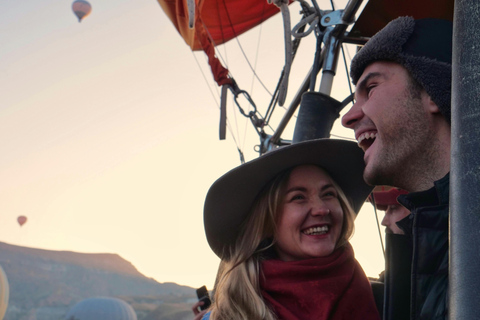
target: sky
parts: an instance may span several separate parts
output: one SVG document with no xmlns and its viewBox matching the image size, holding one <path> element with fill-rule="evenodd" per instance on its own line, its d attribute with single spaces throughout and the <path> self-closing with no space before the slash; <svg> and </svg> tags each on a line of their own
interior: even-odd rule
<svg viewBox="0 0 480 320">
<path fill-rule="evenodd" d="M 72 0 L 1 0 L 0 9 L 0 111 L 0 241 L 15 245 L 37 248 L 92 253 L 116 253 L 132 263 L 141 273 L 160 282 L 173 282 L 194 287 L 205 285 L 212 289 L 219 260 L 211 251 L 205 238 L 203 223 L 203 202 L 209 187 L 218 177 L 240 164 L 238 148 L 243 149 L 247 161 L 258 157 L 253 147 L 260 143 L 254 128 L 235 108 L 232 99 L 228 101 L 229 132 L 225 141 L 218 140 L 219 94 L 202 52 L 192 53 L 155 0 L 90 0 L 93 12 L 79 24 L 71 9 Z M 281 16 L 277 16 L 220 48 L 218 52 L 241 88 L 249 92 L 262 114 L 268 108 L 269 94 L 253 76 L 244 54 L 265 86 L 272 93 L 284 63 L 283 27 Z M 367 275 L 375 277 L 385 268 L 380 238 L 372 206 L 367 202 L 357 218 L 355 235 L 352 240 L 356 255 Z M 312 35 L 303 40 L 292 69 L 287 105 L 312 64 L 315 42 Z M 350 93 L 343 66 L 339 65 L 332 96 L 341 101 Z M 337 122 L 332 132 L 334 138 L 352 139 L 354 134 Z M 290 7 L 293 25 L 299 20 L 299 7 L 295 4 Z M 274 129 L 285 111 L 278 107 L 271 122 Z M 293 120 L 282 137 L 291 139 L 294 126 Z M 28 222 L 20 228 L 16 220 L 19 215 L 27 216 Z M 330 2 L 323 0 L 318 2 L 322 9 L 330 9 Z M 343 7 L 347 1 L 336 1 L 337 7 Z"/>
</svg>

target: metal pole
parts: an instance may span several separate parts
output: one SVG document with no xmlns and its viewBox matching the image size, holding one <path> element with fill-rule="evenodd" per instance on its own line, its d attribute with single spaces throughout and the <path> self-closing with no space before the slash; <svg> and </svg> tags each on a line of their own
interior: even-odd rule
<svg viewBox="0 0 480 320">
<path fill-rule="evenodd" d="M 319 92 L 328 95 L 330 95 L 336 70 L 340 47 L 342 43 L 342 38 L 349 24 L 353 23 L 355 19 L 355 15 L 364 0 L 349 0 L 344 10 L 338 10 L 330 13 L 322 17 L 321 21 L 322 25 L 329 28 L 324 37 L 325 44 L 324 51 L 326 51 L 323 66 L 322 77 Z"/>
<path fill-rule="evenodd" d="M 311 74 L 312 72 L 312 67 L 308 73 L 301 85 L 300 88 L 295 95 L 290 105 L 277 128 L 277 129 L 272 136 L 270 140 L 271 144 L 277 144 L 280 140 L 281 135 L 288 124 L 291 118 L 292 118 L 300 103 L 302 94 L 307 91 L 310 83 Z"/>
<path fill-rule="evenodd" d="M 452 138 L 450 197 L 450 260 L 449 283 L 449 319 L 456 320 L 464 320 L 479 319 L 480 313 L 480 245 L 480 104 L 480 1 L 464 0 L 456 0 L 454 14 L 452 77 Z"/>
<path fill-rule="evenodd" d="M 364 0 L 350 0 L 347 4 L 342 15 L 342 20 L 343 20 L 348 23 L 353 22 L 355 18 L 356 13 L 360 7 L 363 1 Z"/>
</svg>

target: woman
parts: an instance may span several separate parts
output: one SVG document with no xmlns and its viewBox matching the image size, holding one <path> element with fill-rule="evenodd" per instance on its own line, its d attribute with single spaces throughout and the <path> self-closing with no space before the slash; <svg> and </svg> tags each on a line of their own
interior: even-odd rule
<svg viewBox="0 0 480 320">
<path fill-rule="evenodd" d="M 363 153 L 355 143 L 341 140 L 321 139 L 296 144 L 276 150 L 230 171 L 215 182 L 207 194 L 204 210 L 204 220 L 207 239 L 213 251 L 221 258 L 213 304 L 203 319 L 217 320 L 244 319 L 379 319 L 370 285 L 362 269 L 354 257 L 352 248 L 348 241 L 353 232 L 354 218 L 372 189 L 363 182 Z M 197 314 L 196 320 L 201 318 L 202 313 Z"/>
</svg>

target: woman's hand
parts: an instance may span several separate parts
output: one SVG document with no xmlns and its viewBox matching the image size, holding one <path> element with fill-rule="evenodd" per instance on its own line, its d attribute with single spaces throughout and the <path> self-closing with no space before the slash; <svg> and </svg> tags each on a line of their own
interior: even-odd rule
<svg viewBox="0 0 480 320">
<path fill-rule="evenodd" d="M 201 320 L 203 317 L 207 312 L 207 310 L 202 310 L 204 311 L 199 310 L 199 307 L 204 305 L 204 301 L 199 301 L 192 306 L 192 310 L 194 314 L 195 315 L 194 320 Z"/>
</svg>

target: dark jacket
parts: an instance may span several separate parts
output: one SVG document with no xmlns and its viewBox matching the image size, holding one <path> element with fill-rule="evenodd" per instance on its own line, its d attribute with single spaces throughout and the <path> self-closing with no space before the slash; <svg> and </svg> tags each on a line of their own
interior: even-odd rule
<svg viewBox="0 0 480 320">
<path fill-rule="evenodd" d="M 398 235 L 388 234 L 386 241 L 386 267 L 384 320 L 407 320 L 410 313 L 410 320 L 443 320 L 448 318 L 447 302 L 448 282 L 448 255 L 449 173 L 443 178 L 435 183 L 434 187 L 426 191 L 411 193 L 397 197 L 399 202 L 411 211 L 411 215 L 396 223 L 405 233 L 405 235 Z"/>
</svg>

